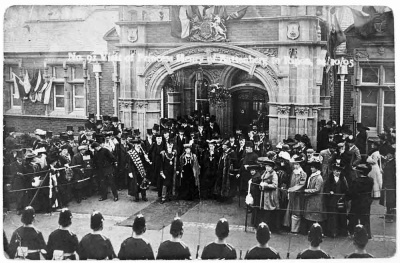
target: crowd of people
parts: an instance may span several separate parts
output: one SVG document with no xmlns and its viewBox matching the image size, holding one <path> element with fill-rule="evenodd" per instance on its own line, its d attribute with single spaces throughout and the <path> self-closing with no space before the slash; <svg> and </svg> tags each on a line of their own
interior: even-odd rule
<svg viewBox="0 0 400 263">
<path fill-rule="evenodd" d="M 189 248 L 182 240 L 184 232 L 184 223 L 178 216 L 173 219 L 170 226 L 170 239 L 164 241 L 160 244 L 156 256 L 151 245 L 144 237 L 146 230 L 146 218 L 141 214 L 137 215 L 132 225 L 133 234 L 121 243 L 118 254 L 116 254 L 111 241 L 102 233 L 104 217 L 100 212 L 96 211 L 91 214 L 90 225 L 92 232 L 87 234 L 79 241 L 78 237 L 71 231 L 72 219 L 72 212 L 67 207 L 61 210 L 58 222 L 59 228 L 50 233 L 47 244 L 41 232 L 34 227 L 35 210 L 30 205 L 23 210 L 21 220 L 23 225 L 13 232 L 9 245 L 4 234 L 5 255 L 10 258 L 36 260 L 44 259 L 63 260 L 94 260 L 113 259 L 117 258 L 121 260 L 150 260 L 159 259 L 163 260 L 218 259 L 238 259 L 236 248 L 227 242 L 229 234 L 229 224 L 226 218 L 218 219 L 215 230 L 216 240 L 205 245 L 200 256 L 199 246 L 195 257 L 191 252 Z M 247 250 L 243 259 L 280 259 L 281 257 L 278 251 L 268 245 L 271 238 L 271 233 L 267 223 L 262 222 L 257 225 L 256 236 L 257 244 Z M 320 245 L 323 240 L 323 231 L 321 225 L 313 223 L 308 232 L 309 247 L 297 254 L 297 259 L 310 259 L 333 258 L 323 250 Z M 368 242 L 368 234 L 363 225 L 356 225 L 354 229 L 353 243 L 355 247 L 355 252 L 345 256 L 348 258 L 371 258 L 374 257 L 365 250 Z"/>
<path fill-rule="evenodd" d="M 74 198 L 78 203 L 90 196 L 99 194 L 99 201 L 107 200 L 110 187 L 114 202 L 119 200 L 118 192 L 127 189 L 134 202 L 148 201 L 146 194 L 148 188 L 157 191 L 159 202 L 164 203 L 174 199 L 185 200 L 200 200 L 211 199 L 223 203 L 231 203 L 236 196 L 246 196 L 247 209 L 251 216 L 250 224 L 256 229 L 261 222 L 266 222 L 273 232 L 287 231 L 306 234 L 316 221 L 321 225 L 325 235 L 334 237 L 352 235 L 356 226 L 361 223 L 371 239 L 370 212 L 372 200 L 377 199 L 386 208 L 385 219 L 388 223 L 395 221 L 396 198 L 395 129 L 387 130 L 376 139 L 368 139 L 367 128 L 359 123 L 354 134 L 347 126 L 339 127 L 332 121 L 322 122 L 318 132 L 316 152 L 312 147 L 308 136 L 298 134 L 272 146 L 266 133 L 258 128 L 257 123 L 251 123 L 245 133 L 240 127 L 228 136 L 222 135 L 215 116 L 199 116 L 196 111 L 190 115 L 171 119 L 163 119 L 146 132 L 146 139 L 142 140 L 140 130 L 127 128 L 115 117 L 104 116 L 100 121 L 91 113 L 84 127 L 78 127 L 79 135 L 74 134 L 74 127 L 70 126 L 58 136 L 53 136 L 52 132 L 39 129 L 35 131 L 36 138 L 31 148 L 8 149 L 6 155 L 5 184 L 5 207 L 9 207 L 7 196 L 14 195 L 19 213 L 28 205 L 40 212 L 48 212 L 66 207 Z M 15 133 L 10 133 L 6 140 L 6 146 L 15 139 Z"/>
</svg>

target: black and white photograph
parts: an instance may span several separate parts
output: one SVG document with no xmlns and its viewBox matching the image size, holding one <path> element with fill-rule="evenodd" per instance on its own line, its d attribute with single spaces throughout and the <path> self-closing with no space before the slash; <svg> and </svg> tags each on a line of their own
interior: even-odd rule
<svg viewBox="0 0 400 263">
<path fill-rule="evenodd" d="M 386 1 L 292 2 L 167 1 L 154 3 L 150 1 L 62 1 L 46 2 L 17 0 L 2 6 L 2 112 L 3 122 L 2 157 L 3 259 L 30 260 L 186 260 L 316 259 L 382 258 L 386 261 L 398 260 L 397 225 L 395 47 L 395 21 L 400 10 Z"/>
</svg>

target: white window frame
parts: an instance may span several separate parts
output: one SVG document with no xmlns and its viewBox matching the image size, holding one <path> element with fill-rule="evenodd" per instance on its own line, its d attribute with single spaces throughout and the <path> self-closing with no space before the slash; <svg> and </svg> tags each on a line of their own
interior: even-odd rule
<svg viewBox="0 0 400 263">
<path fill-rule="evenodd" d="M 365 89 L 361 89 L 360 96 L 360 106 L 359 110 L 360 122 L 362 119 L 362 107 L 365 106 L 375 106 L 376 108 L 376 120 L 375 127 L 368 127 L 370 128 L 372 132 L 376 132 L 378 128 L 379 124 L 379 112 L 378 107 L 379 109 L 380 94 L 380 87 L 378 87 L 376 88 L 377 94 L 377 99 L 376 103 L 363 103 L 362 100 L 363 94 L 367 93 L 366 92 Z"/>
<path fill-rule="evenodd" d="M 383 82 L 385 85 L 395 85 L 395 83 L 393 82 L 386 82 L 386 68 L 394 68 L 392 69 L 395 70 L 395 66 L 393 65 L 394 66 L 389 66 L 385 67 L 385 66 L 384 64 L 382 68 L 383 68 L 382 72 L 383 70 L 382 74 Z"/>
<path fill-rule="evenodd" d="M 384 126 L 385 112 L 385 107 L 391 107 L 395 108 L 396 107 L 396 103 L 392 104 L 385 104 L 385 92 L 390 91 L 392 90 L 387 90 L 383 89 L 382 94 L 382 100 L 381 98 L 382 106 L 382 122 Z M 393 89 L 393 93 L 395 94 L 395 92 Z"/>
<path fill-rule="evenodd" d="M 65 87 L 63 83 L 53 83 L 51 84 L 55 86 L 53 88 L 54 94 L 53 93 L 54 100 L 54 110 L 65 110 Z M 59 97 L 62 97 L 64 99 L 64 103 L 63 107 L 57 107 L 56 99 Z M 57 95 L 56 92 L 57 89 L 56 86 L 61 86 L 63 87 L 63 91 L 64 91 L 62 95 Z"/>
<path fill-rule="evenodd" d="M 75 89 L 77 85 L 83 86 L 82 87 L 85 93 L 85 88 L 84 83 L 74 83 L 76 84 L 72 84 L 73 97 L 72 95 L 73 104 L 72 102 L 73 107 L 73 111 L 79 111 L 77 112 L 85 111 L 85 106 L 82 108 L 76 108 L 76 98 L 80 98 L 84 100 L 85 100 L 85 94 L 79 96 L 77 95 L 75 95 Z"/>
<path fill-rule="evenodd" d="M 380 84 L 381 73 L 381 69 L 380 66 L 376 65 L 370 65 L 372 66 L 366 65 L 363 67 L 361 67 L 361 74 L 360 79 L 361 85 L 366 86 L 375 86 Z M 363 77 L 364 69 L 367 68 L 377 68 L 378 72 L 377 80 L 379 80 L 376 82 L 363 82 Z"/>
</svg>

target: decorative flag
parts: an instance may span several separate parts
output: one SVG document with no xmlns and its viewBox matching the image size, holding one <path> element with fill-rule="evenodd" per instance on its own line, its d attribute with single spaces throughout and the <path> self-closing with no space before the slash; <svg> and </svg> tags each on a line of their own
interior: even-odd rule
<svg viewBox="0 0 400 263">
<path fill-rule="evenodd" d="M 29 93 L 29 97 L 32 102 L 35 102 L 36 100 L 36 95 L 34 89 L 35 89 L 35 85 L 37 82 L 38 77 L 38 73 L 37 73 L 35 74 L 34 75 L 34 76 L 30 81 L 31 88 Z"/>
<path fill-rule="evenodd" d="M 189 36 L 190 30 L 190 21 L 187 14 L 187 9 L 189 9 L 192 7 L 188 6 L 181 6 L 179 12 L 179 18 L 181 25 L 181 36 L 179 36 L 183 39 Z"/>
<path fill-rule="evenodd" d="M 49 104 L 50 96 L 52 85 L 52 79 L 51 79 L 47 86 L 45 91 L 44 92 L 44 99 L 43 103 L 46 105 Z"/>
<path fill-rule="evenodd" d="M 14 98 L 21 98 L 21 99 L 26 96 L 23 84 L 23 82 L 15 73 L 11 73 L 13 74 L 14 87 L 15 93 Z"/>
<path fill-rule="evenodd" d="M 182 26 L 181 27 L 180 16 L 180 10 L 181 6 L 179 5 L 175 5 L 177 6 L 171 6 L 171 10 L 170 8 L 171 14 L 171 23 L 170 21 L 171 29 L 171 34 L 172 36 L 177 38 L 181 38 Z"/>
<path fill-rule="evenodd" d="M 37 94 L 36 97 L 36 101 L 42 101 L 42 97 L 43 93 L 47 88 L 49 83 L 44 81 L 44 83 L 42 87 L 37 90 L 39 91 L 35 94 Z"/>
<path fill-rule="evenodd" d="M 342 43 L 346 41 L 346 37 L 339 24 L 336 14 L 333 14 L 333 23 L 329 34 L 328 47 L 328 54 L 331 58 L 335 58 L 335 52 L 337 47 Z"/>
<path fill-rule="evenodd" d="M 24 88 L 26 95 L 25 97 L 24 95 L 24 99 L 27 99 L 27 97 L 31 89 L 31 85 L 29 79 L 28 71 L 26 69 L 26 73 L 24 79 L 24 83 L 23 81 Z"/>
<path fill-rule="evenodd" d="M 246 7 L 229 15 L 228 16 L 226 20 L 235 20 L 243 18 L 247 11 L 248 6 L 246 6 Z"/>
<path fill-rule="evenodd" d="M 39 69 L 36 85 L 34 91 L 37 92 L 39 88 L 43 85 L 42 83 L 42 79 L 41 72 Z"/>
</svg>

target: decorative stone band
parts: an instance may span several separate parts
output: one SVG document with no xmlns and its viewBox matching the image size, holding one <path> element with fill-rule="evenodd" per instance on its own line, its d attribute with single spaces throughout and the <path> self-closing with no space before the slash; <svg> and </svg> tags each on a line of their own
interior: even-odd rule
<svg viewBox="0 0 400 263">
<path fill-rule="evenodd" d="M 303 107 L 299 108 L 295 108 L 295 111 L 296 115 L 307 117 L 308 116 L 309 108 L 307 107 Z"/>
<path fill-rule="evenodd" d="M 290 110 L 290 106 L 277 106 L 277 111 L 278 115 L 289 115 Z"/>
</svg>

